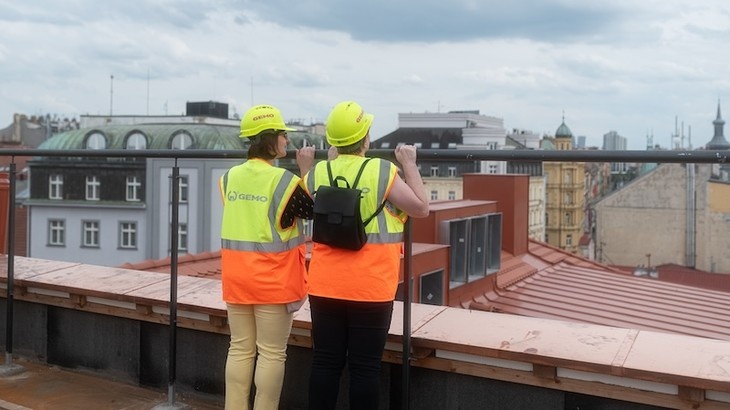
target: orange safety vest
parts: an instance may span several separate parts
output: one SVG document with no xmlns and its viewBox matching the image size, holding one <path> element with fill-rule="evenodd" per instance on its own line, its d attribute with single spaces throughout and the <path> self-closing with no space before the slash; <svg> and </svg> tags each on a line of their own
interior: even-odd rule
<svg viewBox="0 0 730 410">
<path fill-rule="evenodd" d="M 219 184 L 224 206 L 221 231 L 222 289 L 224 302 L 239 304 L 274 304 L 294 302 L 305 298 L 307 289 L 304 239 L 301 220 L 297 219 L 295 224 L 285 229 L 280 228 L 280 221 L 287 203 L 301 180 L 294 174 L 282 168 L 275 167 L 260 159 L 252 159 L 232 168 L 220 178 Z"/>
<path fill-rule="evenodd" d="M 355 251 L 332 247 L 314 242 L 309 267 L 309 295 L 356 301 L 378 302 L 393 301 L 399 280 L 400 263 L 403 247 L 403 232 L 406 215 L 387 203 L 382 212 L 365 227 L 368 242 L 362 249 Z M 358 184 L 358 188 L 364 190 L 361 202 L 361 214 L 363 218 L 369 218 L 386 198 L 396 178 L 397 168 L 392 162 L 377 158 L 370 161 L 364 171 Z M 343 176 L 352 184 L 361 165 L 367 158 L 354 155 L 339 155 L 331 164 L 333 176 Z M 321 161 L 304 178 L 307 191 L 313 196 L 320 185 L 330 185 L 325 161 Z"/>
</svg>

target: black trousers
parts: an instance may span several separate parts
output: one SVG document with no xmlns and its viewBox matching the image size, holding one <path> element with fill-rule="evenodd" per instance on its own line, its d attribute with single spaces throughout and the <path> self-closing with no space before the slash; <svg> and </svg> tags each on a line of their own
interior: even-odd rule
<svg viewBox="0 0 730 410">
<path fill-rule="evenodd" d="M 349 394 L 349 408 L 353 410 L 360 409 L 377 409 L 380 401 L 379 392 L 381 361 L 391 321 L 393 309 L 393 302 L 358 302 L 309 296 L 312 323 L 313 359 L 310 376 L 309 395 L 309 410 L 328 410 L 335 409 L 339 392 L 340 377 L 347 362 L 350 377 Z"/>
</svg>

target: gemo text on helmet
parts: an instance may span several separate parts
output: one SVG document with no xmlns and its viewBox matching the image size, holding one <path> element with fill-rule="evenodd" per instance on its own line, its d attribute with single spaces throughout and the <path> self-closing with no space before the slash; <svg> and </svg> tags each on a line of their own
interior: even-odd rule
<svg viewBox="0 0 730 410">
<path fill-rule="evenodd" d="M 362 107 L 357 103 L 353 101 L 344 101 L 337 104 L 330 113 L 326 123 L 326 137 L 329 144 L 336 147 L 346 146 L 354 144 L 364 138 L 368 133 L 374 118 L 372 114 L 366 113 Z"/>
<path fill-rule="evenodd" d="M 276 107 L 269 105 L 257 105 L 246 111 L 241 121 L 240 128 L 240 136 L 247 138 L 254 137 L 260 133 L 267 130 L 288 131 L 297 131 L 293 128 L 287 127 L 280 112 Z"/>
</svg>

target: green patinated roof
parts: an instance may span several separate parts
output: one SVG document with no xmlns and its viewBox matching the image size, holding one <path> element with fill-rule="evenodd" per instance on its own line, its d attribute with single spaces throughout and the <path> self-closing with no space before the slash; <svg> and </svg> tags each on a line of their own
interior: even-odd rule
<svg viewBox="0 0 730 410">
<path fill-rule="evenodd" d="M 202 124 L 136 124 L 134 125 L 112 125 L 68 131 L 55 135 L 41 144 L 38 148 L 42 149 L 63 150 L 77 150 L 86 148 L 85 142 L 88 136 L 97 133 L 104 134 L 106 141 L 106 149 L 125 149 L 127 137 L 139 131 L 147 137 L 147 149 L 159 150 L 170 149 L 172 138 L 183 131 L 193 138 L 193 145 L 188 149 L 233 150 L 244 149 L 247 145 L 243 139 L 239 137 L 240 128 L 233 126 Z M 310 144 L 319 145 L 325 138 L 324 136 L 303 132 L 288 132 L 293 145 L 300 148 L 302 139 L 308 140 Z"/>
<path fill-rule="evenodd" d="M 194 142 L 190 149 L 214 149 L 227 150 L 243 148 L 243 143 L 238 136 L 239 129 L 237 127 L 203 124 L 138 124 L 134 125 L 110 125 L 102 127 L 89 128 L 69 131 L 55 135 L 41 144 L 38 148 L 61 150 L 86 149 L 85 142 L 87 137 L 98 131 L 106 137 L 106 149 L 125 149 L 125 142 L 128 136 L 135 132 L 140 132 L 147 137 L 147 149 L 169 149 L 173 136 L 181 132 L 185 132 L 192 136 Z"/>
</svg>

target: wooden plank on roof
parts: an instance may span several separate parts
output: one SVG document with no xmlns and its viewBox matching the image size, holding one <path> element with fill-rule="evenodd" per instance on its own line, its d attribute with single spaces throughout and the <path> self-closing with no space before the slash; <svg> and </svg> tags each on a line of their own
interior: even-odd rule
<svg viewBox="0 0 730 410">
<path fill-rule="evenodd" d="M 730 392 L 730 352 L 726 341 L 696 337 L 668 334 L 646 331 L 641 331 L 637 337 L 623 365 L 623 374 L 628 377 L 645 378 L 649 377 L 653 380 L 702 389 L 724 392 Z"/>
<path fill-rule="evenodd" d="M 631 335 L 631 331 L 627 329 L 524 317 L 516 321 L 514 316 L 498 313 L 452 309 L 446 309 L 430 320 L 413 334 L 413 338 L 418 339 L 418 344 L 437 349 L 450 350 L 511 360 L 534 362 L 539 355 L 539 364 L 559 366 L 570 362 L 572 368 L 594 371 L 609 372 L 622 348 L 625 339 Z"/>
<path fill-rule="evenodd" d="M 143 288 L 164 280 L 168 277 L 167 275 L 116 268 L 91 265 L 77 265 L 32 276 L 33 287 L 59 290 L 71 293 L 81 293 L 101 297 L 108 297 L 110 293 L 119 297 L 136 289 Z"/>
</svg>

